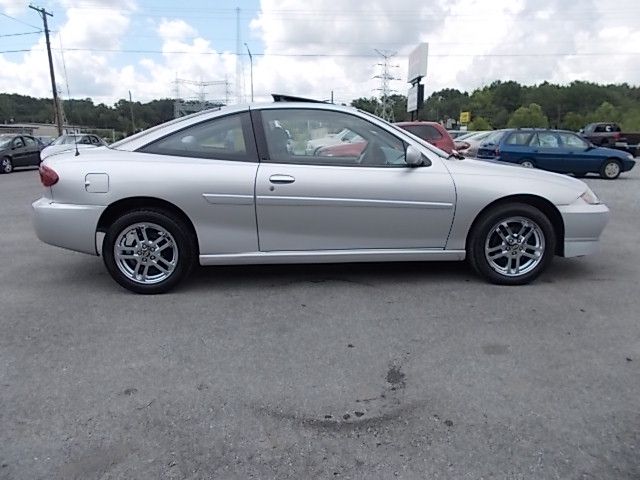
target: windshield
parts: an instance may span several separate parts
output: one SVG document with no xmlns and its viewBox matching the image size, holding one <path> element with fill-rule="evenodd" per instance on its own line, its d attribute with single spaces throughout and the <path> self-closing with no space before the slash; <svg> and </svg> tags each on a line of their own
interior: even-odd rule
<svg viewBox="0 0 640 480">
<path fill-rule="evenodd" d="M 76 136 L 74 135 L 62 135 L 52 142 L 52 145 L 56 145 L 71 144 L 75 143 Z"/>
<path fill-rule="evenodd" d="M 7 147 L 13 138 L 12 136 L 0 136 L 0 148 L 2 148 Z"/>
</svg>

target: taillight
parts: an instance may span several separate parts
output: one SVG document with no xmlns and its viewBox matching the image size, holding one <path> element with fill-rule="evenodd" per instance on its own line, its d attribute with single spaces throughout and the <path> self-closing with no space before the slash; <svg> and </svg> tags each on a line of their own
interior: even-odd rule
<svg viewBox="0 0 640 480">
<path fill-rule="evenodd" d="M 614 139 L 620 139 L 621 137 L 621 132 L 615 132 L 613 136 Z"/>
<path fill-rule="evenodd" d="M 57 183 L 59 179 L 58 174 L 51 168 L 42 164 L 39 169 L 39 173 L 41 182 L 45 187 L 50 187 Z"/>
</svg>

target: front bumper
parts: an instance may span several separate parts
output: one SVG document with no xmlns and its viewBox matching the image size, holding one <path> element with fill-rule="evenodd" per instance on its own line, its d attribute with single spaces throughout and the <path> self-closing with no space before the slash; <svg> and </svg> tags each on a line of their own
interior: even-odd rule
<svg viewBox="0 0 640 480">
<path fill-rule="evenodd" d="M 564 223 L 565 233 L 563 255 L 565 257 L 571 257 L 587 255 L 595 253 L 599 250 L 599 238 L 607 223 L 609 218 L 609 210 L 607 206 L 603 204 L 593 205 L 582 202 L 558 207 Z"/>
<path fill-rule="evenodd" d="M 40 240 L 48 244 L 92 255 L 98 255 L 96 244 L 96 231 L 99 218 L 106 207 L 102 206 L 65 204 L 57 203 L 48 198 L 43 197 L 33 203 L 33 222 L 36 234 Z"/>
</svg>

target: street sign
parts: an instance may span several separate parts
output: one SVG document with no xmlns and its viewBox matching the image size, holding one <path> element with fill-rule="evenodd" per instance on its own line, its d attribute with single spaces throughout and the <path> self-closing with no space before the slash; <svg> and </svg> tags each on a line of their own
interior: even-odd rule
<svg viewBox="0 0 640 480">
<path fill-rule="evenodd" d="M 468 111 L 462 111 L 464 112 L 460 112 L 460 118 L 459 120 L 461 124 L 466 124 L 470 122 L 470 112 Z"/>
</svg>

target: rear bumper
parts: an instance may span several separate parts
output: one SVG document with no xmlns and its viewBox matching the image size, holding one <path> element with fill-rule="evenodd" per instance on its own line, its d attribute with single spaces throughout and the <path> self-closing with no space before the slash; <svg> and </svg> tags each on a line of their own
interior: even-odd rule
<svg viewBox="0 0 640 480">
<path fill-rule="evenodd" d="M 105 206 L 62 204 L 53 202 L 49 199 L 43 197 L 33 203 L 33 223 L 36 234 L 40 240 L 48 244 L 92 255 L 97 255 L 96 240 L 96 230 L 99 218 L 106 207 Z"/>
<path fill-rule="evenodd" d="M 563 254 L 564 257 L 571 257 L 587 255 L 595 253 L 599 250 L 600 235 L 608 222 L 609 216 L 609 209 L 605 204 L 592 205 L 581 202 L 566 206 L 558 207 L 563 219 L 565 230 L 565 234 Z"/>
</svg>

